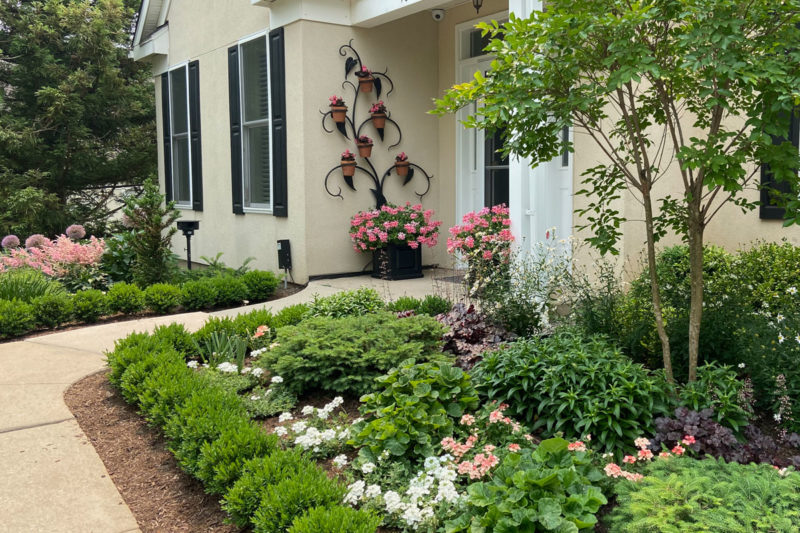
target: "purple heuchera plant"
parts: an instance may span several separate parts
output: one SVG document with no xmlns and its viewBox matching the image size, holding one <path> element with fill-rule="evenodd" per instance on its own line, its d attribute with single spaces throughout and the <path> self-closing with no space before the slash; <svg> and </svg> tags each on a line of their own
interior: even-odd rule
<svg viewBox="0 0 800 533">
<path fill-rule="evenodd" d="M 40 248 L 50 241 L 44 235 L 40 234 L 33 234 L 26 239 L 25 243 L 25 247 L 29 249 L 32 248 Z"/>
<path fill-rule="evenodd" d="M 78 224 L 74 224 L 67 227 L 65 233 L 67 237 L 73 240 L 80 240 L 86 236 L 86 232 L 83 226 Z"/>
<path fill-rule="evenodd" d="M 514 334 L 492 324 L 471 305 L 468 306 L 462 303 L 457 303 L 450 312 L 435 316 L 439 322 L 450 328 L 443 336 L 444 346 L 442 350 L 456 355 L 456 366 L 469 371 L 482 357 L 483 352 L 497 348 L 501 343 L 517 338 Z"/>
<path fill-rule="evenodd" d="M 5 249 L 9 249 L 16 248 L 20 246 L 20 239 L 15 235 L 11 234 L 5 236 L 0 242 L 0 246 Z"/>
</svg>

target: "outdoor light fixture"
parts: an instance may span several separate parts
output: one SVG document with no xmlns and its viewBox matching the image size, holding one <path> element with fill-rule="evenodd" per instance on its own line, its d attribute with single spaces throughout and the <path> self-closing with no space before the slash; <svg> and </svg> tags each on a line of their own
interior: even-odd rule
<svg viewBox="0 0 800 533">
<path fill-rule="evenodd" d="M 483 0 L 472 0 L 473 5 L 475 8 L 477 13 L 479 13 L 481 6 L 482 8 Z"/>
<path fill-rule="evenodd" d="M 188 270 L 192 270 L 191 253 L 191 237 L 195 231 L 199 229 L 199 221 L 179 220 L 181 221 L 177 221 L 177 228 L 182 231 L 182 232 L 186 238 L 187 244 L 187 266 Z"/>
</svg>

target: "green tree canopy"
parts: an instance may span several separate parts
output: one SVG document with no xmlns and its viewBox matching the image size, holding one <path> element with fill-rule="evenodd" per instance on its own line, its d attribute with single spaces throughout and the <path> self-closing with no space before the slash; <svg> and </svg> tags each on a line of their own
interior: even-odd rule
<svg viewBox="0 0 800 533">
<path fill-rule="evenodd" d="M 79 222 L 101 232 L 107 215 L 106 200 L 115 187 L 139 184 L 156 170 L 154 91 L 148 68 L 128 58 L 131 25 L 134 15 L 133 0 L 0 0 L 0 232 L 56 234 L 61 232 L 68 223 Z"/>
<path fill-rule="evenodd" d="M 789 130 L 790 118 L 800 101 L 800 0 L 550 0 L 546 12 L 534 12 L 526 21 L 512 16 L 509 23 L 482 25 L 494 37 L 486 51 L 497 56 L 487 76 L 477 72 L 473 81 L 453 87 L 437 104 L 436 112 L 454 112 L 475 100 L 482 104 L 466 125 L 491 130 L 507 128 L 505 151 L 530 158 L 534 164 L 550 160 L 563 149 L 559 134 L 564 126 L 575 126 L 577 135 L 589 136 L 606 157 L 583 175 L 589 207 L 581 212 L 593 234 L 588 240 L 601 250 L 615 252 L 624 219 L 615 202 L 625 189 L 637 196 L 643 205 L 654 307 L 667 373 L 671 376 L 669 341 L 664 330 L 655 265 L 655 243 L 670 231 L 682 236 L 690 245 L 692 286 L 689 379 L 694 379 L 702 308 L 702 250 L 704 229 L 723 205 L 732 202 L 746 210 L 756 206 L 743 191 L 757 187 L 761 163 L 768 163 L 776 179 L 790 184 L 792 192 L 781 197 L 787 208 L 787 223 L 800 222 L 797 173 L 800 157 L 791 142 L 773 142 Z"/>
</svg>

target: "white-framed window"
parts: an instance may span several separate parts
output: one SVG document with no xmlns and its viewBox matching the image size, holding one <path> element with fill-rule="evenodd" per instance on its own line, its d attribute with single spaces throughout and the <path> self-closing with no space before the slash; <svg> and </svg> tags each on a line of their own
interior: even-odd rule
<svg viewBox="0 0 800 533">
<path fill-rule="evenodd" d="M 187 64 L 177 66 L 168 71 L 169 89 L 171 168 L 173 199 L 178 207 L 192 208 L 192 182 L 190 128 L 189 95 L 188 70 Z"/>
<path fill-rule="evenodd" d="M 243 206 L 245 211 L 271 212 L 273 207 L 271 122 L 270 81 L 270 71 L 267 34 L 261 34 L 239 42 L 239 71 L 240 105 L 242 132 L 242 178 Z"/>
</svg>

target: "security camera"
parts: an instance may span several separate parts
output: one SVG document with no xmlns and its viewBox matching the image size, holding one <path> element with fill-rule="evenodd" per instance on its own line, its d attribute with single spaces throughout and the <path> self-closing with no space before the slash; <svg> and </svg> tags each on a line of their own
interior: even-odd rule
<svg viewBox="0 0 800 533">
<path fill-rule="evenodd" d="M 445 16 L 445 10 L 443 9 L 432 9 L 431 11 L 431 15 L 433 19 L 433 20 L 438 22 L 443 20 Z"/>
</svg>

